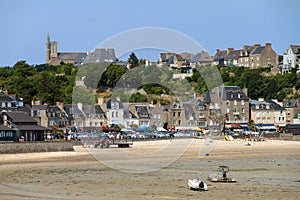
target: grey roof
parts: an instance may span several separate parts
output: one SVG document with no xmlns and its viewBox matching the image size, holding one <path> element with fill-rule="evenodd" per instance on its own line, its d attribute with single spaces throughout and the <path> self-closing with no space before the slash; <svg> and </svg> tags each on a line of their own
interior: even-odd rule
<svg viewBox="0 0 300 200">
<path fill-rule="evenodd" d="M 151 115 L 149 113 L 146 105 L 135 105 L 135 107 L 137 114 L 140 118 L 147 118 Z"/>
<path fill-rule="evenodd" d="M 63 111 L 58 107 L 60 106 L 53 105 L 52 106 L 48 106 L 47 111 L 48 112 L 53 112 L 58 113 Z"/>
<path fill-rule="evenodd" d="M 48 106 L 49 105 L 32 105 L 32 109 L 35 110 L 46 110 Z"/>
<path fill-rule="evenodd" d="M 170 109 L 182 109 L 182 107 L 181 107 L 180 103 L 176 102 L 171 102 L 168 107 Z"/>
<path fill-rule="evenodd" d="M 248 100 L 249 98 L 240 88 L 239 86 L 221 86 L 219 91 L 219 95 L 222 99 L 226 100 L 233 99 L 239 99 Z M 240 93 L 240 97 L 238 96 Z"/>
<path fill-rule="evenodd" d="M 251 54 L 251 55 L 255 55 L 260 54 L 264 51 L 265 47 L 266 46 L 260 46 L 256 48 Z"/>
<path fill-rule="evenodd" d="M 111 105 L 112 101 L 113 103 L 116 102 L 119 104 L 119 109 L 123 109 L 123 103 L 122 102 L 117 100 L 114 98 L 110 98 L 106 103 L 106 108 L 108 109 L 112 109 Z"/>
<path fill-rule="evenodd" d="M 207 103 L 211 103 L 213 98 L 212 97 L 213 94 L 209 92 L 205 92 L 204 97 L 204 102 Z"/>
<path fill-rule="evenodd" d="M 12 131 L 14 130 L 4 125 L 0 125 L 0 131 Z"/>
<path fill-rule="evenodd" d="M 297 106 L 298 102 L 296 99 L 291 99 L 289 100 L 287 101 L 289 102 L 285 102 L 287 103 L 283 106 L 288 107 L 297 107 L 298 105 Z"/>
<path fill-rule="evenodd" d="M 242 50 L 233 50 L 235 51 L 231 51 L 226 57 L 226 60 L 238 60 L 240 56 Z"/>
<path fill-rule="evenodd" d="M 83 63 L 99 63 L 108 62 L 112 62 L 116 61 L 116 58 L 114 49 L 107 48 L 105 49 L 95 49 L 95 51 L 88 54 Z"/>
<path fill-rule="evenodd" d="M 247 48 L 243 49 L 242 52 L 243 53 L 240 57 L 246 56 L 247 57 L 254 51 L 256 47 L 252 46 L 247 46 Z M 246 54 L 247 51 L 247 56 Z"/>
<path fill-rule="evenodd" d="M 83 105 L 83 112 L 86 114 L 104 114 L 104 112 L 101 107 L 100 105 Z"/>
<path fill-rule="evenodd" d="M 133 113 L 126 109 L 124 109 L 123 119 L 124 118 L 130 118 L 137 119 L 137 115 L 136 117 Z M 131 118 L 130 116 L 131 114 Z"/>
<path fill-rule="evenodd" d="M 17 125 L 17 129 L 21 130 L 22 131 L 27 131 L 25 130 L 30 131 L 41 131 L 52 130 L 49 128 L 38 125 Z"/>
<path fill-rule="evenodd" d="M 83 63 L 87 56 L 87 53 L 79 53 L 78 55 L 74 60 L 74 66 L 78 66 L 77 67 L 81 65 Z"/>
<path fill-rule="evenodd" d="M 194 117 L 195 113 L 193 109 L 191 104 L 189 103 L 183 103 L 183 105 L 185 113 L 185 118 L 186 116 L 187 120 L 190 115 L 191 113 Z"/>
<path fill-rule="evenodd" d="M 31 108 L 29 106 L 25 105 L 26 106 L 18 106 L 17 110 L 20 111 L 25 111 L 29 112 Z"/>
<path fill-rule="evenodd" d="M 87 53 L 75 52 L 59 52 L 58 54 L 58 58 L 63 61 L 66 60 L 66 61 L 69 60 L 75 60 L 79 57 L 84 57 L 88 54 Z"/>
<path fill-rule="evenodd" d="M 174 55 L 172 55 L 167 61 L 166 65 L 167 63 L 167 65 L 174 64 Z"/>
<path fill-rule="evenodd" d="M 6 112 L 6 115 L 10 118 L 11 118 L 14 123 L 37 123 L 37 121 L 33 118 L 29 116 L 22 112 Z"/>
<path fill-rule="evenodd" d="M 14 101 L 13 98 L 12 98 L 8 95 L 6 94 L 2 91 L 0 91 L 0 102 L 10 102 Z"/>
<path fill-rule="evenodd" d="M 76 114 L 80 117 L 84 117 L 84 113 L 79 109 L 77 104 L 65 104 L 64 107 L 65 112 L 67 113 L 68 117 L 73 117 L 74 114 Z M 71 113 L 71 109 L 73 110 Z"/>
<path fill-rule="evenodd" d="M 278 111 L 282 110 L 286 110 L 284 108 L 277 103 L 271 100 L 269 100 L 265 101 L 271 104 L 271 105 L 274 109 L 275 110 L 280 110 Z"/>
<path fill-rule="evenodd" d="M 193 58 L 191 59 L 191 63 L 202 62 L 211 62 L 212 60 L 211 56 L 206 52 L 202 51 L 202 52 L 195 54 Z"/>
<path fill-rule="evenodd" d="M 14 96 L 10 96 L 14 101 L 18 102 L 22 102 L 24 101 L 19 98 L 20 97 Z"/>
<path fill-rule="evenodd" d="M 300 52 L 300 45 L 290 45 L 291 48 L 294 54 L 299 54 Z"/>
<path fill-rule="evenodd" d="M 224 50 L 217 52 L 214 57 L 213 60 L 214 61 L 216 61 L 221 60 L 226 58 L 227 54 L 227 50 Z"/>
<path fill-rule="evenodd" d="M 194 56 L 194 54 L 185 52 L 183 53 L 181 53 L 180 56 L 184 59 L 190 62 L 193 58 Z"/>
<path fill-rule="evenodd" d="M 267 105 L 271 107 L 268 108 L 271 109 L 273 108 L 271 104 L 271 103 L 264 101 L 250 100 L 251 109 L 253 110 L 257 110 L 256 106 L 259 106 L 258 110 L 262 109 L 266 109 L 266 107 Z"/>
<path fill-rule="evenodd" d="M 163 62 L 167 62 L 171 56 L 175 54 L 175 53 L 168 52 L 166 53 L 160 53 L 160 57 L 162 61 Z"/>
</svg>

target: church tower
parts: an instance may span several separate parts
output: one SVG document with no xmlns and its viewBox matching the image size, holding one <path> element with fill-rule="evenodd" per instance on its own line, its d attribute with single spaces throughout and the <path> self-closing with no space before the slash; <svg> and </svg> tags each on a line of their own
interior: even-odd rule
<svg viewBox="0 0 300 200">
<path fill-rule="evenodd" d="M 55 41 L 50 41 L 50 36 L 48 32 L 46 43 L 46 63 L 49 64 L 55 64 L 53 63 L 57 62 L 58 55 L 57 48 L 57 42 Z"/>
</svg>

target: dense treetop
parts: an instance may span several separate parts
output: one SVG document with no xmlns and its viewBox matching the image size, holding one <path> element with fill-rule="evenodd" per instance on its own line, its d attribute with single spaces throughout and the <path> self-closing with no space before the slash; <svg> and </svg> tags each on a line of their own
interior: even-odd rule
<svg viewBox="0 0 300 200">
<path fill-rule="evenodd" d="M 127 97 L 130 102 L 143 102 L 156 99 L 149 99 L 152 95 L 160 96 L 161 94 L 168 95 L 190 95 L 194 92 L 202 94 L 212 88 L 221 84 L 228 85 L 235 85 L 248 88 L 248 96 L 253 99 L 262 97 L 266 99 L 277 99 L 281 101 L 285 98 L 300 98 L 299 92 L 300 88 L 300 75 L 293 71 L 291 73 L 281 74 L 274 76 L 270 75 L 270 68 L 246 69 L 242 67 L 224 67 L 220 68 L 209 66 L 194 67 L 192 76 L 183 80 L 172 80 L 172 75 L 176 72 L 165 67 L 159 68 L 155 66 L 138 66 L 129 71 L 125 66 L 114 65 L 109 63 L 97 64 L 86 64 L 77 68 L 70 64 L 61 63 L 58 67 L 45 64 L 39 65 L 30 65 L 23 61 L 19 61 L 14 66 L 0 68 L 0 88 L 3 90 L 8 90 L 10 94 L 15 94 L 23 99 L 25 103 L 29 103 L 33 100 L 39 100 L 43 103 L 54 104 L 57 102 L 74 103 L 80 102 L 87 103 L 94 103 L 98 93 L 120 89 L 124 92 L 126 88 L 135 89 L 137 92 Z M 83 81 L 85 85 L 75 86 L 75 81 Z M 135 65 L 137 60 L 134 55 L 131 55 L 132 61 Z M 136 93 L 142 89 L 145 94 Z"/>
</svg>

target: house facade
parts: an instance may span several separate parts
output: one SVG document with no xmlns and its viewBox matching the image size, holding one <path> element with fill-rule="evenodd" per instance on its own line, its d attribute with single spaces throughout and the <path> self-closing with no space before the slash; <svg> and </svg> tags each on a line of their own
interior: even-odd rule
<svg viewBox="0 0 300 200">
<path fill-rule="evenodd" d="M 289 124 L 300 124 L 300 99 L 290 99 L 284 102 L 283 101 L 283 106 L 286 111 L 286 123 Z"/>
<path fill-rule="evenodd" d="M 123 104 L 119 99 L 111 98 L 104 104 L 104 108 L 103 109 L 106 114 L 107 119 L 110 124 L 121 125 L 123 125 L 123 120 L 124 122 L 123 115 L 124 111 L 123 106 Z"/>
<path fill-rule="evenodd" d="M 221 101 L 220 105 L 221 109 L 223 115 L 226 115 L 226 123 L 229 124 L 247 124 L 250 118 L 249 107 L 249 103 L 250 99 L 247 95 L 240 87 L 236 86 L 221 86 L 217 88 L 212 89 L 214 90 L 218 97 Z"/>
<path fill-rule="evenodd" d="M 282 73 L 286 73 L 291 72 L 292 69 L 296 67 L 296 65 L 300 66 L 300 45 L 289 45 L 288 50 L 287 48 L 285 52 L 284 51 L 283 58 Z M 298 67 L 298 72 L 299 74 L 300 70 Z"/>
</svg>

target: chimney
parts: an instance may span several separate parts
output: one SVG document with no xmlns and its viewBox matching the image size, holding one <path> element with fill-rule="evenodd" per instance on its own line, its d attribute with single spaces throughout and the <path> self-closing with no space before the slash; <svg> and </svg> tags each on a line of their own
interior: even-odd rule
<svg viewBox="0 0 300 200">
<path fill-rule="evenodd" d="M 216 49 L 216 53 L 217 55 L 220 51 L 220 49 Z"/>
<path fill-rule="evenodd" d="M 228 54 L 233 51 L 234 51 L 234 48 L 228 48 L 227 50 L 227 54 Z"/>
<path fill-rule="evenodd" d="M 245 86 L 242 90 L 245 95 L 248 96 L 248 88 L 246 87 Z"/>
<path fill-rule="evenodd" d="M 100 105 L 100 106 L 104 104 L 104 98 L 102 97 L 98 97 L 98 105 Z"/>
<path fill-rule="evenodd" d="M 56 105 L 62 110 L 64 110 L 64 103 L 58 102 L 56 102 Z"/>
<path fill-rule="evenodd" d="M 266 48 L 271 48 L 271 43 L 267 43 L 265 44 Z"/>
<path fill-rule="evenodd" d="M 254 46 L 255 48 L 260 47 L 260 44 L 254 44 Z"/>
<path fill-rule="evenodd" d="M 243 48 L 245 50 L 247 50 L 249 47 L 249 45 L 244 45 Z"/>
</svg>

